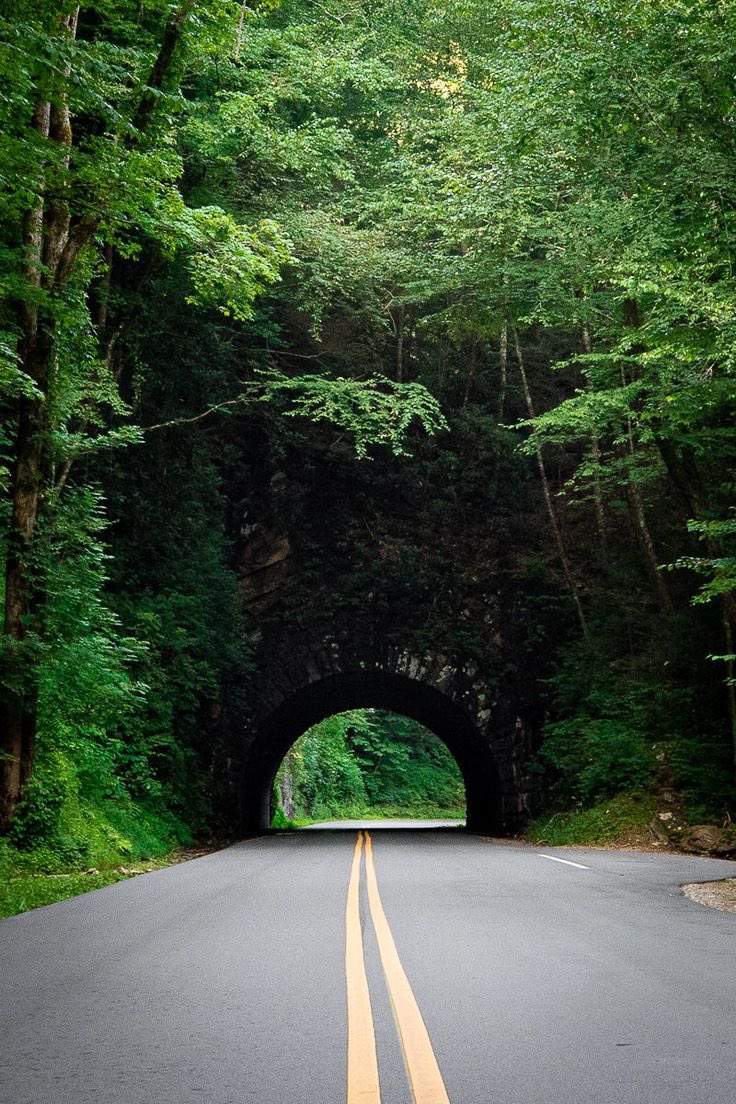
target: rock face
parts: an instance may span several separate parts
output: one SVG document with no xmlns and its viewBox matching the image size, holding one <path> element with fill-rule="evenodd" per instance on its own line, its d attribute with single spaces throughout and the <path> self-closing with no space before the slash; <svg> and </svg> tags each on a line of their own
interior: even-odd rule
<svg viewBox="0 0 736 1104">
<path fill-rule="evenodd" d="M 315 457 L 307 474 L 300 454 L 298 470 L 288 463 L 275 473 L 265 461 L 259 478 L 257 464 L 249 471 L 250 498 L 242 501 L 238 558 L 243 600 L 253 632 L 254 672 L 246 697 L 252 704 L 251 720 L 233 755 L 233 770 L 242 781 L 240 821 L 249 831 L 269 824 L 272 779 L 286 750 L 309 726 L 334 713 L 357 707 L 384 708 L 410 716 L 434 730 L 455 755 L 466 782 L 469 825 L 484 833 L 512 833 L 522 829 L 533 810 L 538 777 L 529 769 L 542 721 L 537 693 L 539 649 L 528 642 L 540 629 L 537 611 L 532 630 L 525 619 L 525 598 L 508 560 L 508 523 L 464 511 L 457 522 L 448 513 L 439 526 L 423 479 L 387 472 L 386 464 L 356 466 Z"/>
<path fill-rule="evenodd" d="M 721 857 L 736 855 L 736 826 L 730 825 L 721 828 L 715 825 L 703 824 L 692 827 L 683 838 L 681 845 L 685 850 L 711 854 Z"/>
</svg>

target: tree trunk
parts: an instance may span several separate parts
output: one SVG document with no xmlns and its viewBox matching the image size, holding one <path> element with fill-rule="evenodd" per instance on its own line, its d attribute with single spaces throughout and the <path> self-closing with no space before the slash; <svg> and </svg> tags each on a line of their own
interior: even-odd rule
<svg viewBox="0 0 736 1104">
<path fill-rule="evenodd" d="M 645 560 L 661 612 L 666 615 L 672 614 L 672 605 L 668 589 L 659 568 L 659 560 L 651 533 L 649 529 L 640 492 L 629 471 L 626 480 L 626 489 L 630 515 L 644 555 Z M 624 326 L 637 330 L 641 325 L 641 315 L 637 299 L 627 298 L 623 304 Z M 633 461 L 636 454 L 631 415 L 626 416 L 626 447 L 629 459 Z M 627 382 L 625 369 L 622 364 L 620 373 L 622 387 L 626 386 Z M 643 346 L 634 346 L 634 352 L 643 352 Z"/>
<path fill-rule="evenodd" d="M 233 56 L 236 61 L 240 59 L 242 49 L 245 18 L 248 10 L 248 0 L 242 0 L 240 8 L 238 23 L 236 33 L 236 42 Z"/>
<path fill-rule="evenodd" d="M 731 737 L 733 772 L 736 779 L 736 673 L 733 659 L 729 658 L 726 662 L 726 681 L 728 713 Z M 734 634 L 733 629 L 735 609 L 733 597 L 725 593 L 721 604 L 722 626 L 727 656 L 732 656 L 734 652 Z"/>
<path fill-rule="evenodd" d="M 672 614 L 672 605 L 668 589 L 662 573 L 659 569 L 659 559 L 651 532 L 649 528 L 643 503 L 631 470 L 626 473 L 626 490 L 630 516 L 640 544 L 661 612 L 666 615 Z M 626 450 L 632 469 L 636 454 L 631 416 L 626 416 Z M 621 373 L 622 386 L 626 386 L 626 377 L 623 367 Z"/>
<path fill-rule="evenodd" d="M 659 568 L 659 560 L 638 489 L 635 483 L 627 475 L 626 484 L 627 499 L 631 518 L 640 543 L 661 611 L 664 615 L 672 614 L 672 603 L 662 574 Z"/>
<path fill-rule="evenodd" d="M 590 637 L 584 613 L 567 554 L 552 497 L 541 447 L 535 438 L 536 458 L 546 507 L 558 554 L 567 586 L 575 607 L 584 639 L 590 643 Z M 521 347 L 515 329 L 513 335 L 514 346 L 529 418 L 534 418 L 535 414 L 533 402 L 526 372 Z"/>
<path fill-rule="evenodd" d="M 465 385 L 463 400 L 463 408 L 467 407 L 474 386 L 476 373 L 478 348 L 478 340 L 474 339 L 471 344 L 470 359 Z"/>
<path fill-rule="evenodd" d="M 702 482 L 692 450 L 686 447 L 679 451 L 672 441 L 659 435 L 655 435 L 655 441 L 671 482 L 679 492 L 686 505 L 689 518 L 701 520 L 707 507 L 707 494 Z"/>
<path fill-rule="evenodd" d="M 506 393 L 507 389 L 508 347 L 508 324 L 504 321 L 499 340 L 499 390 L 497 410 L 497 420 L 500 425 L 503 421 L 505 410 Z"/>
<path fill-rule="evenodd" d="M 404 379 L 404 310 L 403 306 L 398 306 L 396 314 L 395 328 L 396 338 L 396 381 L 401 384 Z"/>
<path fill-rule="evenodd" d="M 32 614 L 32 587 L 29 562 L 32 550 L 43 483 L 43 460 L 47 413 L 46 401 L 53 344 L 51 320 L 42 316 L 33 298 L 29 296 L 19 309 L 19 324 L 22 336 L 19 345 L 19 361 L 43 397 L 20 397 L 16 409 L 14 454 L 11 485 L 11 513 L 5 571 L 3 662 L 5 684 L 0 704 L 0 835 L 7 832 L 33 762 L 36 731 L 36 706 L 35 671 L 27 640 Z M 47 234 L 47 208 L 42 198 L 30 207 L 23 220 L 23 277 L 30 289 L 39 289 L 46 281 L 41 275 L 50 251 L 57 244 Z M 31 123 L 42 139 L 49 139 L 52 129 L 59 126 L 58 108 L 54 112 L 49 101 L 37 101 Z"/>
<path fill-rule="evenodd" d="M 39 398 L 21 398 L 17 421 L 10 532 L 5 569 L 5 597 L 4 620 L 6 684 L 0 707 L 0 729 L 2 733 L 2 755 L 0 759 L 0 834 L 7 831 L 22 790 L 31 770 L 35 746 L 36 722 L 36 685 L 33 659 L 29 651 L 28 635 L 33 614 L 33 600 L 30 560 L 44 482 L 44 462 L 47 403 Z M 33 350 L 24 360 L 24 366 L 40 390 L 46 390 L 52 343 L 49 330 L 41 330 L 33 344 Z"/>
<path fill-rule="evenodd" d="M 596 432 L 592 431 L 590 435 L 591 452 L 596 469 L 593 480 L 594 501 L 598 541 L 602 560 L 606 562 L 608 552 L 605 513 L 599 472 L 601 465 L 601 454 L 599 440 Z M 592 343 L 590 329 L 586 321 L 582 327 L 582 341 L 585 352 L 589 354 L 592 350 Z"/>
</svg>

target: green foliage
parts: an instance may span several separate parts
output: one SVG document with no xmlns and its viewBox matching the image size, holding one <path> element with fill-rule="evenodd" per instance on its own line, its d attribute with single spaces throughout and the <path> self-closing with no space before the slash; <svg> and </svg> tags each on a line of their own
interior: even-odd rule
<svg viewBox="0 0 736 1104">
<path fill-rule="evenodd" d="M 430 436 L 448 428 L 438 403 L 424 387 L 412 383 L 398 384 L 381 375 L 368 380 L 332 379 L 321 376 L 290 378 L 269 372 L 261 400 L 276 403 L 283 399 L 288 403 L 284 416 L 305 418 L 312 422 L 326 422 L 338 429 L 351 434 L 357 457 L 364 460 L 371 445 L 389 446 L 395 455 L 404 455 L 408 452 L 407 439 L 415 422 Z"/>
<path fill-rule="evenodd" d="M 553 792 L 557 807 L 588 806 L 621 792 L 644 789 L 654 781 L 660 743 L 669 741 L 683 727 L 678 713 L 687 710 L 688 693 L 662 683 L 655 656 L 649 665 L 633 662 L 624 663 L 615 657 L 615 642 L 608 640 L 608 651 L 602 647 L 596 656 L 582 649 L 569 649 L 559 669 L 550 681 L 554 694 L 554 720 L 548 720 L 544 729 L 540 753 L 541 764 L 553 768 Z"/>
<path fill-rule="evenodd" d="M 165 792 L 157 755 L 162 753 L 144 729 L 150 689 L 144 680 L 152 644 L 126 633 L 105 592 L 111 555 L 103 540 L 108 526 L 100 493 L 88 487 L 73 487 L 59 500 L 54 516 L 47 515 L 35 547 L 36 571 L 46 598 L 43 636 L 34 641 L 38 654 L 39 730 L 35 768 L 14 822 L 11 839 L 23 852 L 52 856 L 64 868 L 79 864 L 105 865 L 120 861 L 121 856 L 143 857 L 161 854 L 179 842 L 189 842 L 192 827 L 201 830 L 206 819 L 193 797 L 198 785 L 196 768 L 180 769 L 179 786 L 189 794 Z M 187 755 L 170 728 L 160 730 L 178 763 Z M 172 686 L 168 693 L 175 694 L 181 688 Z M 181 811 L 190 827 L 173 810 Z"/>
<path fill-rule="evenodd" d="M 291 788 L 291 810 L 285 810 L 289 817 L 295 814 L 298 819 L 307 816 L 316 819 L 326 819 L 342 809 L 361 809 L 366 803 L 366 790 L 361 772 L 347 745 L 348 713 L 326 719 L 304 736 L 289 752 L 280 772 L 282 795 Z"/>
<path fill-rule="evenodd" d="M 162 859 L 178 845 L 191 843 L 189 827 L 160 805 L 157 810 L 144 803 L 134 801 L 121 787 L 120 780 L 109 763 L 99 764 L 92 778 L 80 768 L 79 742 L 66 753 L 48 753 L 44 744 L 8 840 L 0 844 L 0 916 L 8 916 L 119 881 L 128 875 L 125 864 L 135 864 L 135 872 L 140 872 L 140 864 Z M 117 796 L 100 792 L 101 788 L 117 790 Z"/>
<path fill-rule="evenodd" d="M 633 836 L 639 833 L 646 839 L 646 830 L 656 811 L 656 799 L 652 794 L 640 793 L 620 793 L 587 809 L 563 813 L 558 812 L 541 817 L 529 825 L 528 838 L 538 845 L 550 846 L 615 844 L 619 840 L 630 842 Z"/>
<path fill-rule="evenodd" d="M 130 633 L 147 642 L 134 661 L 135 679 L 146 688 L 138 708 L 123 727 L 120 769 L 128 791 L 137 799 L 170 808 L 197 833 L 206 833 L 213 824 L 217 789 L 212 773 L 217 728 L 212 722 L 213 710 L 231 710 L 233 723 L 241 723 L 236 686 L 245 679 L 251 664 L 246 624 L 238 602 L 237 581 L 229 562 L 229 546 L 223 529 L 224 503 L 213 451 L 203 442 L 186 451 L 177 442 L 160 439 L 142 468 L 133 461 L 117 470 L 115 480 L 120 503 L 125 502 L 119 524 L 113 530 L 115 609 Z M 138 542 L 141 528 L 150 535 L 145 545 Z M 131 509 L 135 510 L 135 524 L 130 526 Z"/>
<path fill-rule="evenodd" d="M 736 589 L 736 555 L 726 553 L 726 548 L 730 552 L 733 547 L 736 534 L 736 517 L 724 520 L 690 521 L 688 529 L 698 535 L 698 539 L 708 544 L 711 555 L 703 557 L 685 556 L 679 558 L 674 566 L 691 569 L 701 576 L 711 576 L 700 586 L 698 594 L 693 597 L 694 604 L 704 604 L 716 598 L 732 594 Z M 721 551 L 720 555 L 713 554 L 716 550 Z"/>
<path fill-rule="evenodd" d="M 50 841 L 61 845 L 60 834 L 60 822 L 65 803 L 76 799 L 78 792 L 77 780 L 67 761 L 58 755 L 46 762 L 38 761 L 13 827 L 13 841 L 20 846 L 37 844 L 42 846 Z"/>
<path fill-rule="evenodd" d="M 171 825 L 158 822 L 149 815 L 141 817 L 140 810 L 133 806 L 125 810 L 117 809 L 112 816 L 130 838 L 123 836 L 106 817 L 105 813 L 91 806 L 83 810 L 84 823 L 79 825 L 81 842 L 76 848 L 54 844 L 37 846 L 30 850 L 19 849 L 9 841 L 0 841 L 0 919 L 106 886 L 166 864 L 170 861 L 176 837 Z M 185 832 L 183 842 L 188 843 Z"/>
<path fill-rule="evenodd" d="M 253 228 L 242 226 L 235 218 L 218 207 L 202 207 L 190 210 L 178 196 L 163 233 L 158 233 L 171 256 L 180 251 L 186 256 L 186 266 L 194 290 L 184 299 L 187 304 L 214 308 L 225 316 L 244 321 L 253 317 L 255 299 L 267 286 L 279 281 L 281 267 L 290 260 L 289 244 L 275 222 L 264 218 Z"/>
<path fill-rule="evenodd" d="M 732 765 L 729 746 L 722 733 L 705 728 L 694 734 L 680 735 L 672 747 L 666 751 L 676 781 L 686 800 L 686 814 L 690 823 L 721 822 L 732 815 L 734 804 L 734 792 L 732 780 Z"/>
<path fill-rule="evenodd" d="M 39 681 L 41 730 L 55 733 L 48 745 L 67 746 L 78 737 L 89 742 L 105 741 L 105 734 L 137 706 L 141 689 L 130 676 L 130 666 L 141 648 L 136 640 L 125 635 L 104 594 L 110 555 L 103 541 L 107 523 L 102 495 L 91 487 L 73 487 L 60 501 L 53 517 L 46 517 L 36 550 L 40 586 L 46 596 L 41 668 Z"/>
<path fill-rule="evenodd" d="M 271 827 L 277 830 L 291 830 L 298 826 L 297 822 L 286 816 L 282 808 L 277 803 L 272 818 Z M 278 801 L 278 795 L 275 800 Z"/>
<path fill-rule="evenodd" d="M 593 808 L 619 794 L 674 789 L 682 793 L 691 811 L 700 810 L 699 820 L 724 817 L 732 803 L 733 786 L 730 774 L 729 743 L 714 694 L 693 698 L 692 639 L 686 638 L 678 644 L 673 640 L 659 640 L 659 650 L 625 662 L 615 657 L 615 641 L 611 640 L 594 655 L 570 648 L 552 681 L 554 718 L 545 723 L 538 765 L 547 772 L 550 785 L 548 803 L 556 810 Z"/>
<path fill-rule="evenodd" d="M 573 718 L 549 724 L 546 728 L 542 756 L 565 777 L 568 786 L 575 791 L 569 795 L 572 801 L 585 805 L 626 790 L 643 788 L 651 782 L 654 771 L 654 751 L 640 729 L 622 719 L 602 718 L 579 714 Z"/>
<path fill-rule="evenodd" d="M 58 873 L 50 875 L 35 875 L 6 873 L 3 877 L 0 867 L 0 918 L 12 916 L 25 911 L 50 904 L 124 880 L 128 876 L 113 870 L 93 874 L 81 873 Z"/>
<path fill-rule="evenodd" d="M 277 777 L 277 809 L 273 827 L 285 827 L 290 820 L 305 821 L 336 818 L 396 816 L 401 817 L 456 816 L 464 803 L 464 788 L 458 768 L 445 746 L 427 729 L 406 717 L 375 710 L 354 710 L 327 718 L 303 735 L 287 754 Z"/>
</svg>

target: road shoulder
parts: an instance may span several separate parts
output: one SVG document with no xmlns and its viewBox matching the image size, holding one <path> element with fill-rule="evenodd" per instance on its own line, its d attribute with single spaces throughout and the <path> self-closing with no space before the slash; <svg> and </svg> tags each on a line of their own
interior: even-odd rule
<svg viewBox="0 0 736 1104">
<path fill-rule="evenodd" d="M 736 913 L 736 878 L 730 878 L 719 881 L 683 884 L 683 891 L 688 898 L 698 903 L 714 909 Z"/>
</svg>

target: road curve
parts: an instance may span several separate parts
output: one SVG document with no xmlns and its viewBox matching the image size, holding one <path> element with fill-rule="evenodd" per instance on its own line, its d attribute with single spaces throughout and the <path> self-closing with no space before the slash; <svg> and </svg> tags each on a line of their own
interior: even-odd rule
<svg viewBox="0 0 736 1104">
<path fill-rule="evenodd" d="M 473 1104 L 731 1104 L 736 1097 L 736 915 L 706 909 L 682 896 L 680 883 L 735 875 L 736 863 L 668 855 L 520 847 L 449 832 L 391 832 L 370 828 L 357 848 L 358 832 L 311 832 L 253 839 L 211 855 L 0 922 L 0 1101 L 4 1104 L 279 1104 L 344 1104 L 348 1098 L 348 1000 L 351 971 L 357 981 L 359 1015 L 352 1028 L 365 1033 L 355 1053 L 371 1056 L 365 1016 L 371 1016 L 379 1084 L 369 1087 L 380 1104 L 412 1104 L 410 1047 L 414 1046 L 416 1104 Z M 365 1087 L 359 1076 L 352 1099 L 358 1101 Z"/>
</svg>

